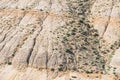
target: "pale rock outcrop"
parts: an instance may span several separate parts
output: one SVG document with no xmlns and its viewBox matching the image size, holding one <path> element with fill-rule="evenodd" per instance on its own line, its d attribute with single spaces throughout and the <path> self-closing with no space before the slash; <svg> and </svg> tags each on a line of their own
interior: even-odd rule
<svg viewBox="0 0 120 80">
<path fill-rule="evenodd" d="M 115 72 L 116 73 L 120 75 L 120 66 L 119 68 L 120 64 L 120 56 L 119 58 L 120 52 L 120 48 L 116 50 L 114 54 L 115 54 L 112 59 L 110 63 L 111 66 L 115 68 L 115 71 L 113 72 L 112 70 L 113 74 Z"/>
<path fill-rule="evenodd" d="M 106 39 L 106 43 L 111 45 L 112 44 L 116 41 L 118 41 L 120 38 L 120 21 L 119 23 L 120 19 L 120 15 L 119 17 L 120 13 L 120 9 L 119 11 L 120 7 L 120 3 L 119 0 L 103 0 L 105 1 L 100 0 L 96 0 L 95 4 L 93 6 L 91 12 L 93 13 L 91 13 L 94 28 L 98 30 L 101 38 L 102 36 L 105 41 Z"/>
</svg>

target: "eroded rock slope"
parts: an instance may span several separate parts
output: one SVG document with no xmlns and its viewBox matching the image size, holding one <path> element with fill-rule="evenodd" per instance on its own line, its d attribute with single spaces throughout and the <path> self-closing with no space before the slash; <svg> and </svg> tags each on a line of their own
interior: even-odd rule
<svg viewBox="0 0 120 80">
<path fill-rule="evenodd" d="M 120 1 L 118 0 L 61 0 L 0 0 L 0 80 L 119 80 L 120 70 L 120 58 L 119 60 L 120 54 L 120 5 Z"/>
</svg>

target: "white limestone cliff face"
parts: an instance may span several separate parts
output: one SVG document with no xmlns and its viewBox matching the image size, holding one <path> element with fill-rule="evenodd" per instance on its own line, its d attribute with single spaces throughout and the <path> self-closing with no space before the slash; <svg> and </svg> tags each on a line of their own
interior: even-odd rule
<svg viewBox="0 0 120 80">
<path fill-rule="evenodd" d="M 93 24 L 96 29 L 98 29 L 100 36 L 101 37 L 103 37 L 106 41 L 106 43 L 111 44 L 112 44 L 116 41 L 120 39 L 120 25 L 119 27 L 120 23 L 120 18 L 119 13 L 120 15 L 120 9 L 119 11 L 120 7 L 120 3 L 119 0 L 107 0 L 103 1 L 101 0 L 97 0 L 93 6 L 91 12 L 92 12 Z"/>
<path fill-rule="evenodd" d="M 85 15 L 80 13 L 85 20 L 88 18 L 90 21 L 89 25 L 92 25 L 95 30 L 98 30 L 98 34 L 97 41 L 98 39 L 101 43 L 102 47 L 103 48 L 97 49 L 99 44 L 94 43 L 93 45 L 92 41 L 90 46 L 87 46 L 89 49 L 85 51 L 83 51 L 84 55 L 81 55 L 83 60 L 78 60 L 79 55 L 77 54 L 79 53 L 83 53 L 78 51 L 78 47 L 79 46 L 77 42 L 75 42 L 76 44 L 75 45 L 77 48 L 74 49 L 75 53 L 71 53 L 70 51 L 66 51 L 72 54 L 68 54 L 63 51 L 66 47 L 61 43 L 59 43 L 60 40 L 61 42 L 61 37 L 56 34 L 55 32 L 59 29 L 64 26 L 69 27 L 65 29 L 67 33 L 66 29 L 70 30 L 71 25 L 66 26 L 66 24 L 70 22 L 71 20 L 75 20 L 76 23 L 78 18 L 68 17 L 71 16 L 70 12 L 69 14 L 71 5 L 76 7 L 81 6 L 82 6 L 88 1 L 86 0 L 80 0 L 82 5 L 78 5 L 76 1 L 77 0 L 0 0 L 0 80 L 119 80 L 119 76 L 120 72 L 119 71 L 120 67 L 119 61 L 120 63 L 119 57 L 120 49 L 119 51 L 120 43 L 120 1 L 118 0 L 89 0 L 91 6 L 90 11 L 90 15 L 86 16 L 87 14 Z M 83 64 L 86 60 L 86 64 L 91 63 L 90 61 L 91 57 L 94 63 L 95 61 L 93 56 L 98 57 L 91 52 L 94 51 L 90 49 L 94 49 L 97 50 L 100 55 L 102 55 L 102 58 L 100 58 L 100 63 L 105 56 L 105 60 L 108 60 L 105 65 L 110 66 L 114 68 L 116 68 L 115 73 L 117 77 L 112 74 L 114 74 L 112 69 L 108 70 L 109 74 L 93 73 L 89 74 L 85 72 L 86 70 L 81 71 L 77 70 L 75 70 L 82 66 L 81 62 Z M 97 61 L 94 67 L 88 66 L 83 65 L 84 69 L 87 69 L 89 72 L 89 69 L 101 70 L 101 66 L 98 65 L 99 61 L 98 63 Z M 80 26 L 86 26 L 88 23 L 84 25 L 81 21 Z M 87 36 L 91 39 L 96 39 L 95 37 L 91 38 L 91 36 Z M 57 39 L 56 40 L 56 35 L 58 39 L 59 36 L 58 42 L 58 43 L 56 43 Z M 90 53 L 91 55 L 87 55 L 87 53 Z M 88 60 L 85 58 L 89 56 Z M 82 10 L 81 7 L 78 11 Z M 90 29 L 86 29 L 90 31 L 92 30 Z M 89 43 L 92 40 L 88 40 Z M 82 43 L 82 41 L 78 41 L 78 42 Z M 61 33 L 65 31 L 63 29 L 63 31 Z M 87 10 L 89 9 L 84 9 Z M 103 40 L 104 42 L 101 41 Z"/>
</svg>

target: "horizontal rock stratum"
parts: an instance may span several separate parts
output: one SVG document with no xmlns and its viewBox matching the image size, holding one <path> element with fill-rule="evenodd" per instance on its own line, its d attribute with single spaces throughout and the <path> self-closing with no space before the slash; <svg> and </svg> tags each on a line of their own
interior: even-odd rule
<svg viewBox="0 0 120 80">
<path fill-rule="evenodd" d="M 0 0 L 0 80 L 119 80 L 120 78 L 120 0 Z"/>
</svg>

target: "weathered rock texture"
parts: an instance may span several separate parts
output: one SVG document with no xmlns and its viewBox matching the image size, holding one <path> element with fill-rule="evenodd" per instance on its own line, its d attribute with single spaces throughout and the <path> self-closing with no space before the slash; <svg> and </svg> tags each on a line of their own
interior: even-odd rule
<svg viewBox="0 0 120 80">
<path fill-rule="evenodd" d="M 119 80 L 120 70 L 120 0 L 0 0 L 0 80 Z"/>
</svg>

